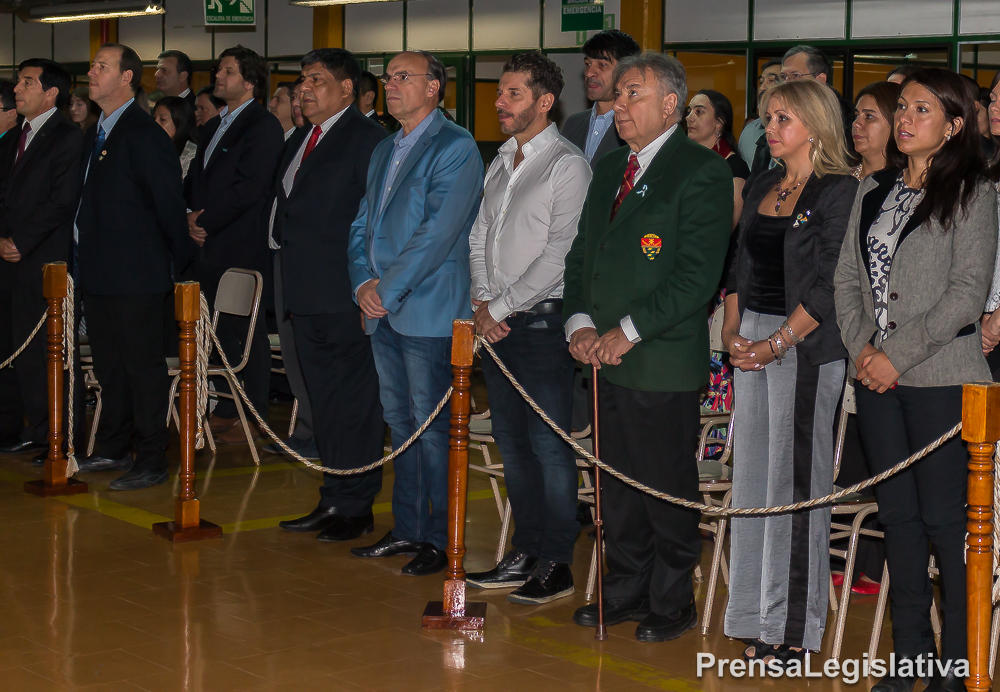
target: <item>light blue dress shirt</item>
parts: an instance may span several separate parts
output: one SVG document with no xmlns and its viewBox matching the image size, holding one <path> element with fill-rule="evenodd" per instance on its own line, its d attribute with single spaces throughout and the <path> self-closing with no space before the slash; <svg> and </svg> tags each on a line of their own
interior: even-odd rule
<svg viewBox="0 0 1000 692">
<path fill-rule="evenodd" d="M 600 144 L 609 128 L 613 126 L 614 118 L 614 110 L 612 109 L 603 115 L 597 115 L 597 103 L 595 103 L 592 108 L 585 146 L 585 154 L 588 162 L 592 161 Z"/>
<path fill-rule="evenodd" d="M 433 112 L 426 117 L 408 134 L 404 136 L 403 129 L 396 133 L 394 141 L 394 149 L 390 165 L 387 171 L 380 198 L 378 211 L 379 215 L 383 212 L 396 176 L 401 165 L 410 151 L 432 122 Z"/>
<path fill-rule="evenodd" d="M 220 112 L 221 121 L 220 125 L 214 134 L 207 147 L 202 167 L 206 167 L 217 145 L 228 128 L 239 115 L 249 104 L 253 102 L 252 97 L 243 104 L 230 113 L 227 105 Z"/>
</svg>

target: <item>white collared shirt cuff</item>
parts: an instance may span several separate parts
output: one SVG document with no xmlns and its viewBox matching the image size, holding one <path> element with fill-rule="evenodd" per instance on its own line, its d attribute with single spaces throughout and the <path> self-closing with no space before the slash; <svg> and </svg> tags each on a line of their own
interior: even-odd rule
<svg viewBox="0 0 1000 692">
<path fill-rule="evenodd" d="M 566 338 L 567 342 L 571 339 L 573 333 L 584 328 L 597 328 L 587 313 L 576 313 L 567 320 L 565 327 Z"/>
<path fill-rule="evenodd" d="M 634 344 L 640 342 L 641 338 L 633 323 L 631 316 L 627 315 L 620 320 L 620 326 L 624 334 L 629 341 Z"/>
<path fill-rule="evenodd" d="M 487 304 L 487 308 L 490 315 L 497 323 L 501 322 L 512 313 L 499 299 L 492 299 Z"/>
</svg>

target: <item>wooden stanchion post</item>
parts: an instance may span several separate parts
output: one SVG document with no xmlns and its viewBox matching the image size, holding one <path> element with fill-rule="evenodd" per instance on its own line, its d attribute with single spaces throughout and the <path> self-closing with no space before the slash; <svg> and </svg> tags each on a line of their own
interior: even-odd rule
<svg viewBox="0 0 1000 692">
<path fill-rule="evenodd" d="M 989 666 L 993 573 L 993 522 L 994 458 L 995 444 L 1000 438 L 1000 383 L 965 384 L 963 392 L 962 437 L 968 444 L 969 454 L 967 548 L 966 556 L 968 617 L 967 622 L 970 676 L 966 681 L 968 692 L 986 692 L 991 686 Z"/>
<path fill-rule="evenodd" d="M 175 315 L 180 327 L 179 352 L 181 373 L 179 382 L 180 490 L 175 502 L 175 520 L 152 524 L 153 533 L 174 542 L 182 542 L 221 537 L 223 532 L 220 526 L 200 519 L 199 501 L 195 496 L 195 444 L 197 420 L 196 382 L 197 350 L 195 332 L 200 312 L 200 288 L 197 282 L 176 283 L 175 294 Z"/>
<path fill-rule="evenodd" d="M 468 473 L 469 426 L 471 410 L 471 377 L 474 349 L 474 323 L 470 320 L 454 320 L 451 360 L 453 372 L 453 391 L 450 402 L 449 481 L 448 513 L 449 523 L 448 565 L 443 592 L 443 601 L 430 601 L 423 612 L 423 627 L 433 629 L 483 629 L 485 622 L 486 602 L 466 602 L 466 585 L 463 565 Z"/>
<path fill-rule="evenodd" d="M 24 491 L 39 496 L 58 496 L 85 493 L 88 489 L 88 484 L 66 476 L 67 460 L 63 451 L 64 433 L 63 428 L 65 419 L 63 407 L 64 366 L 66 357 L 72 360 L 73 354 L 64 354 L 64 300 L 67 296 L 67 267 L 64 262 L 45 264 L 43 271 L 43 294 L 47 302 L 46 332 L 47 336 L 47 383 L 49 410 L 49 448 L 44 469 L 44 480 L 29 481 L 24 484 Z"/>
</svg>

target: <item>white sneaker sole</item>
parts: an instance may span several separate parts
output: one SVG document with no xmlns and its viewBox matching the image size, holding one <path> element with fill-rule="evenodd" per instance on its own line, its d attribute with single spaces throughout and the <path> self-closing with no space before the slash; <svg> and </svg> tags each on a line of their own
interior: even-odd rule
<svg viewBox="0 0 1000 692">
<path fill-rule="evenodd" d="M 508 595 L 508 601 L 514 603 L 531 605 L 544 604 L 572 595 L 575 591 L 575 585 L 563 591 L 547 597 L 539 598 L 530 598 L 513 594 Z"/>
<path fill-rule="evenodd" d="M 527 580 L 522 581 L 501 583 L 478 582 L 467 578 L 466 581 L 467 585 L 486 590 L 513 589 L 518 588 L 524 584 Z"/>
</svg>

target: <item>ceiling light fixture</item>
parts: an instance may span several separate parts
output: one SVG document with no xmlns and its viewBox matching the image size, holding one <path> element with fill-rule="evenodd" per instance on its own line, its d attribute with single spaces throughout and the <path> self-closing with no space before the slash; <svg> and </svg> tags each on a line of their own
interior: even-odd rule
<svg viewBox="0 0 1000 692">
<path fill-rule="evenodd" d="M 25 12 L 18 13 L 23 21 L 41 23 L 55 23 L 120 18 L 152 16 L 165 14 L 165 10 L 161 3 L 131 2 L 75 3 L 64 3 L 31 7 Z"/>
<path fill-rule="evenodd" d="M 330 6 L 350 4 L 356 4 L 380 2 L 397 2 L 401 0 L 290 0 L 290 4 L 299 6 L 310 7 Z"/>
</svg>

